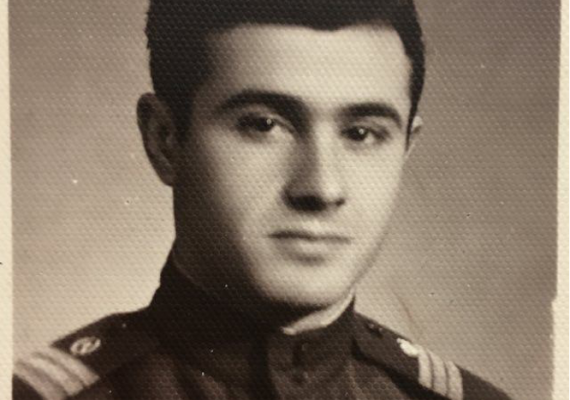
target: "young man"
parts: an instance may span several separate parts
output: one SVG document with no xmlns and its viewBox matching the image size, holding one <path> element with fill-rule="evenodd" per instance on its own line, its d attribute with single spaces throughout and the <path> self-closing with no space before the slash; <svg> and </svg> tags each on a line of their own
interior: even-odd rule
<svg viewBox="0 0 570 400">
<path fill-rule="evenodd" d="M 152 0 L 147 27 L 154 92 L 141 97 L 138 107 L 139 125 L 147 154 L 161 181 L 173 189 L 176 239 L 161 278 L 161 285 L 148 308 L 132 314 L 111 316 L 66 337 L 15 365 L 15 399 L 433 399 L 501 399 L 507 396 L 482 380 L 356 313 L 353 307 L 355 285 L 372 264 L 381 245 L 395 202 L 403 166 L 423 125 L 417 111 L 424 79 L 424 48 L 413 0 L 289 1 L 256 0 L 240 2 L 193 0 Z"/>
</svg>

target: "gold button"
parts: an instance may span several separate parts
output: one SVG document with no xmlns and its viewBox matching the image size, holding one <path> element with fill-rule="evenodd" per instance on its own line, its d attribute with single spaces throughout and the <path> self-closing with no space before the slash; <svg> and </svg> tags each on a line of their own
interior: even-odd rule
<svg viewBox="0 0 570 400">
<path fill-rule="evenodd" d="M 309 373 L 306 371 L 296 371 L 293 376 L 294 381 L 299 385 L 303 385 L 307 383 L 309 379 Z"/>
<path fill-rule="evenodd" d="M 100 348 L 101 344 L 101 340 L 99 338 L 92 336 L 87 336 L 89 337 L 84 337 L 77 340 L 70 346 L 70 352 L 77 356 L 85 356 L 91 354 Z"/>
</svg>

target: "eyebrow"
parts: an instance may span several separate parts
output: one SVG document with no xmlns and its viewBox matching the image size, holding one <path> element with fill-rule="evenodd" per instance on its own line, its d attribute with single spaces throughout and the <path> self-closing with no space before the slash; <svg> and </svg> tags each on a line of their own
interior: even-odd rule
<svg viewBox="0 0 570 400">
<path fill-rule="evenodd" d="M 265 106 L 284 117 L 293 123 L 305 122 L 309 113 L 308 109 L 301 99 L 294 96 L 280 93 L 252 90 L 245 90 L 230 97 L 215 108 L 215 113 L 222 113 L 253 105 L 260 105 Z"/>
</svg>

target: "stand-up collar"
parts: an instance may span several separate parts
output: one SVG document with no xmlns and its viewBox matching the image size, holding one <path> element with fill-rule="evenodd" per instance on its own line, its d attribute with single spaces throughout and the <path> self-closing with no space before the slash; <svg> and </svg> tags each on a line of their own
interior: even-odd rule
<svg viewBox="0 0 570 400">
<path fill-rule="evenodd" d="M 354 318 L 353 304 L 332 324 L 324 328 L 295 335 L 287 335 L 274 327 L 268 326 L 264 322 L 242 312 L 197 288 L 169 260 L 161 275 L 161 283 L 149 308 L 154 327 L 163 345 L 183 363 L 187 363 L 222 381 L 226 384 L 250 387 L 260 379 L 265 379 L 277 391 L 287 396 L 298 395 L 316 385 L 331 378 L 342 369 L 351 351 L 352 333 Z"/>
</svg>

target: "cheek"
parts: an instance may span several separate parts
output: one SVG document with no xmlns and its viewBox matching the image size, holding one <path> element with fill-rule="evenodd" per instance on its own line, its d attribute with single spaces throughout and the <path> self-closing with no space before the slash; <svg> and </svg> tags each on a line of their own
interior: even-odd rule
<svg viewBox="0 0 570 400">
<path fill-rule="evenodd" d="M 348 163 L 347 168 L 351 177 L 349 205 L 351 217 L 360 233 L 371 239 L 383 234 L 386 228 L 389 218 L 392 213 L 398 193 L 400 184 L 404 159 L 403 152 L 391 152 L 364 161 Z"/>
<path fill-rule="evenodd" d="M 280 197 L 286 170 L 285 164 L 286 158 L 283 151 L 272 151 L 272 149 L 261 149 L 230 140 L 213 140 L 202 144 L 204 159 L 204 163 L 208 165 L 210 184 L 217 202 L 217 208 L 221 210 L 231 222 L 234 229 L 240 230 L 249 229 L 263 223 L 270 218 Z"/>
</svg>

